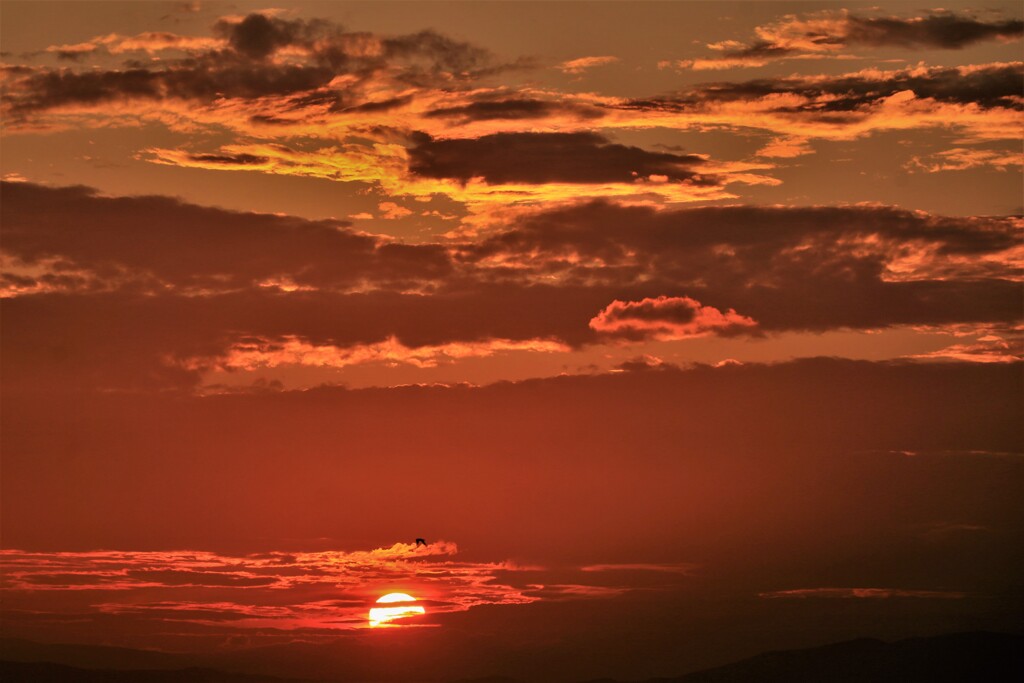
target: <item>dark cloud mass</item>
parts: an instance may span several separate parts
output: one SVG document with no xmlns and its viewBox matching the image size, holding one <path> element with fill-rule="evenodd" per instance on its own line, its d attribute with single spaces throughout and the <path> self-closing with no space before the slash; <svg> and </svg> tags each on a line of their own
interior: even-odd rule
<svg viewBox="0 0 1024 683">
<path fill-rule="evenodd" d="M 310 91 L 326 85 L 334 75 L 329 69 L 319 66 L 283 65 L 254 65 L 222 62 L 213 67 L 209 58 L 195 58 L 162 70 L 136 68 L 120 71 L 83 71 L 38 69 L 18 79 L 5 98 L 10 112 L 15 117 L 23 118 L 33 113 L 71 106 L 93 106 L 121 101 L 179 99 L 209 103 L 219 97 L 252 99 L 271 95 L 284 96 Z"/>
<path fill-rule="evenodd" d="M 418 280 L 442 277 L 450 268 L 446 254 L 440 246 L 406 246 L 355 233 L 338 221 L 313 221 L 263 214 L 249 214 L 201 207 L 164 197 L 105 198 L 83 187 L 51 189 L 26 183 L 5 183 L 3 189 L 4 251 L 29 263 L 57 259 L 66 271 L 77 269 L 106 274 L 112 280 L 159 287 L 165 286 L 224 289 L 255 286 L 263 280 L 284 277 L 297 284 L 347 288 L 370 280 L 381 285 L 389 280 L 399 289 Z M 260 159 L 249 155 L 231 156 L 212 155 L 214 163 L 245 164 L 260 163 Z"/>
<path fill-rule="evenodd" d="M 229 165 L 257 165 L 265 163 L 270 159 L 266 157 L 242 153 L 233 155 L 227 154 L 194 154 L 189 156 L 189 160 L 200 162 Z"/>
<path fill-rule="evenodd" d="M 593 119 L 602 117 L 604 113 L 599 109 L 575 104 L 533 99 L 512 98 L 508 99 L 476 101 L 466 105 L 434 109 L 424 114 L 428 118 L 437 118 L 452 119 L 464 123 L 475 121 L 540 119 L 559 114 L 566 114 L 583 119 Z"/>
<path fill-rule="evenodd" d="M 1001 38 L 1005 39 L 1018 38 L 1024 35 L 1024 20 L 1010 20 L 987 22 L 969 16 L 949 13 L 945 14 L 934 14 L 921 18 L 908 19 L 890 18 L 872 18 L 853 16 L 848 17 L 848 32 L 845 43 L 852 45 L 865 45 L 875 47 L 892 46 L 915 48 L 959 49 L 981 41 Z"/>
<path fill-rule="evenodd" d="M 771 95 L 792 94 L 807 98 L 808 103 L 800 105 L 781 105 L 778 110 L 815 116 L 823 112 L 851 112 L 871 105 L 902 91 L 912 91 L 917 97 L 958 104 L 975 104 L 983 108 L 1000 107 L 1021 110 L 1024 106 L 1019 98 L 1024 85 L 1024 63 L 990 65 L 968 69 L 937 67 L 892 72 L 881 78 L 858 74 L 830 77 L 800 77 L 756 79 L 744 81 L 713 82 L 700 85 L 675 97 L 629 101 L 625 108 L 687 111 L 708 103 L 739 102 L 764 98 Z"/>
<path fill-rule="evenodd" d="M 423 139 L 409 150 L 409 171 L 417 175 L 435 178 L 450 178 L 466 182 L 478 176 L 489 184 L 526 183 L 531 184 L 554 183 L 627 183 L 653 175 L 664 175 L 670 180 L 702 185 L 717 185 L 715 178 L 702 176 L 693 170 L 705 161 L 702 157 L 649 151 L 610 142 L 598 133 L 499 133 L 471 139 Z"/>
<path fill-rule="evenodd" d="M 264 59 L 283 47 L 294 44 L 307 43 L 314 38 L 317 30 L 326 26 L 324 22 L 308 23 L 301 20 L 286 20 L 276 17 L 253 13 L 247 16 L 239 22 L 218 21 L 214 27 L 215 32 L 226 38 L 231 48 L 240 54 L 253 59 Z"/>
<path fill-rule="evenodd" d="M 1018 242 L 1013 221 L 995 218 L 946 218 L 882 207 L 816 208 L 712 207 L 671 212 L 599 202 L 531 215 L 478 242 L 408 245 L 355 233 L 339 223 L 210 209 L 160 197 L 104 197 L 84 188 L 49 188 L 17 182 L 3 185 L 4 251 L 30 269 L 6 274 L 6 287 L 40 291 L 4 302 L 5 381 L 13 384 L 102 382 L 123 386 L 195 383 L 200 369 L 215 363 L 246 337 L 273 343 L 290 337 L 343 348 L 380 342 L 393 336 L 410 348 L 494 339 L 557 340 L 575 347 L 597 342 L 604 331 L 590 322 L 611 304 L 661 298 L 657 325 L 636 323 L 646 309 L 641 304 L 621 304 L 634 320 L 624 336 L 681 338 L 704 333 L 740 333 L 1015 321 L 1021 308 L 1020 269 L 1007 254 Z M 889 273 L 889 265 L 904 258 L 915 265 L 911 272 Z M 679 316 L 699 313 L 701 323 L 691 328 Z"/>
<path fill-rule="evenodd" d="M 1020 38 L 1024 33 L 1024 21 L 1016 19 L 986 22 L 969 15 L 949 12 L 909 18 L 891 17 L 869 17 L 842 14 L 831 19 L 827 13 L 810 20 L 804 17 L 790 16 L 775 24 L 762 28 L 760 32 L 768 36 L 742 47 L 719 50 L 720 59 L 759 62 L 796 56 L 822 56 L 835 49 L 863 47 L 881 48 L 894 47 L 909 49 L 937 49 L 958 50 L 983 41 L 999 39 L 1007 40 Z"/>
<path fill-rule="evenodd" d="M 365 111 L 382 111 L 388 107 L 362 100 L 362 87 L 375 77 L 390 78 L 407 86 L 422 87 L 458 82 L 501 71 L 511 65 L 495 64 L 489 51 L 429 30 L 407 35 L 389 36 L 345 32 L 339 25 L 323 20 L 289 20 L 254 12 L 240 21 L 218 20 L 213 32 L 226 41 L 226 47 L 194 50 L 185 58 L 133 61 L 130 68 L 121 70 L 34 67 L 4 69 L 9 80 L 4 93 L 5 109 L 18 123 L 31 118 L 33 114 L 72 106 L 92 106 L 128 100 L 186 100 L 208 104 L 220 98 L 254 99 L 269 96 L 287 97 L 309 94 L 314 100 L 295 99 L 292 108 L 326 103 L 336 111 L 365 105 Z M 297 63 L 274 62 L 271 58 L 286 46 L 295 49 L 300 58 Z M 353 77 L 342 90 L 325 89 L 336 76 Z M 394 100 L 394 107 L 409 100 Z"/>
</svg>

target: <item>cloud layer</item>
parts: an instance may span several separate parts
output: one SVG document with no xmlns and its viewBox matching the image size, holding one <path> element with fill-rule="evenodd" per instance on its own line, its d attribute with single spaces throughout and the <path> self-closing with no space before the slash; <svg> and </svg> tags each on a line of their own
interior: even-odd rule
<svg viewBox="0 0 1024 683">
<path fill-rule="evenodd" d="M 939 217 L 884 207 L 806 208 L 719 207 L 668 212 L 601 202 L 529 214 L 480 239 L 410 244 L 357 232 L 343 223 L 204 208 L 161 197 L 106 197 L 84 188 L 48 188 L 21 182 L 4 186 L 6 320 L 7 381 L 26 386 L 48 381 L 123 386 L 193 383 L 208 369 L 270 367 L 285 364 L 338 367 L 370 362 L 432 364 L 508 351 L 563 352 L 610 339 L 682 339 L 709 334 L 750 334 L 791 330 L 870 329 L 901 325 L 1011 324 L 1020 312 L 1020 258 L 1015 219 Z"/>
</svg>

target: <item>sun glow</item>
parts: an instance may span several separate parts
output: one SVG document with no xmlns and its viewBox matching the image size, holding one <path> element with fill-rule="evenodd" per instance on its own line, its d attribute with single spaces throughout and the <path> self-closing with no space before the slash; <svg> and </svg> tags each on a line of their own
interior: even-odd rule
<svg viewBox="0 0 1024 683">
<path fill-rule="evenodd" d="M 407 617 L 425 614 L 425 608 L 415 603 L 417 599 L 405 593 L 390 593 L 383 596 L 375 602 L 379 605 L 390 605 L 382 607 L 374 607 L 369 610 L 369 626 L 374 627 L 382 626 L 392 621 Z"/>
</svg>

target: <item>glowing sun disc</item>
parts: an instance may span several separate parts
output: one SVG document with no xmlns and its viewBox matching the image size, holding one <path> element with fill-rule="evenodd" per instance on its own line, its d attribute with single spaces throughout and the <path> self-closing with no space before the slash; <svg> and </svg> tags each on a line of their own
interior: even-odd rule
<svg viewBox="0 0 1024 683">
<path fill-rule="evenodd" d="M 376 601 L 378 605 L 392 605 L 384 607 L 374 607 L 369 610 L 369 626 L 374 627 L 381 626 L 397 619 L 425 614 L 425 609 L 420 605 L 415 604 L 416 598 L 404 593 L 390 593 L 383 596 Z"/>
</svg>

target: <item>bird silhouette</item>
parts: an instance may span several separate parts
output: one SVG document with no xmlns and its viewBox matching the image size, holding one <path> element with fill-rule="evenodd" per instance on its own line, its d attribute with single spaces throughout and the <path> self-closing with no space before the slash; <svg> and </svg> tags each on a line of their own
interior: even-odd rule
<svg viewBox="0 0 1024 683">
<path fill-rule="evenodd" d="M 415 541 L 415 547 L 420 547 L 418 546 L 422 545 L 425 547 L 429 544 L 422 538 L 416 538 Z"/>
</svg>

